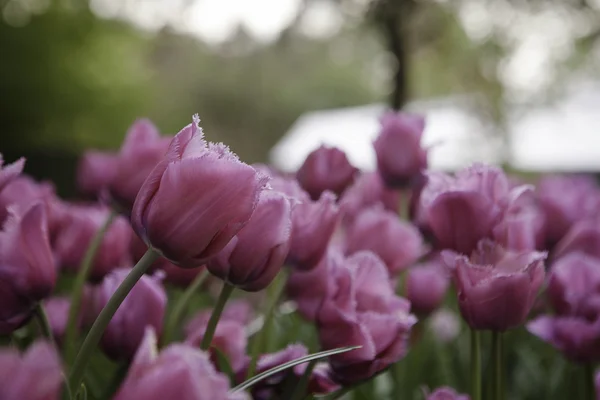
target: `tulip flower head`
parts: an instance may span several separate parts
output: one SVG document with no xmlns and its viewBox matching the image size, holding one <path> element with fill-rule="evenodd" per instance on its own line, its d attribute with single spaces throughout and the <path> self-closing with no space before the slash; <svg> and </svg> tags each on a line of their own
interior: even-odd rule
<svg viewBox="0 0 600 400">
<path fill-rule="evenodd" d="M 21 174 L 23 170 L 25 163 L 25 159 L 21 158 L 13 163 L 4 165 L 3 155 L 0 152 L 0 191 L 9 183 L 15 178 Z"/>
<path fill-rule="evenodd" d="M 92 197 L 102 197 L 107 196 L 108 189 L 112 183 L 117 178 L 118 168 L 118 155 L 116 154 L 91 150 L 84 153 L 79 162 L 77 169 L 77 175 L 76 177 L 78 190 L 83 194 Z"/>
</svg>

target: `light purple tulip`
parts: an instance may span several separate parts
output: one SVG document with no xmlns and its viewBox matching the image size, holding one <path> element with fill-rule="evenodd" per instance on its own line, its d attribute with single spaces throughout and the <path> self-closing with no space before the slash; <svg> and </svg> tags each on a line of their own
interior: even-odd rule
<svg viewBox="0 0 600 400">
<path fill-rule="evenodd" d="M 382 205 L 385 209 L 396 213 L 400 209 L 401 191 L 387 188 L 378 173 L 374 172 L 367 172 L 360 175 L 351 186 L 346 189 L 340 199 L 340 208 L 343 214 L 344 219 L 352 221 L 362 210 L 375 206 Z"/>
<path fill-rule="evenodd" d="M 461 323 L 457 314 L 449 309 L 439 309 L 431 314 L 428 319 L 430 329 L 437 340 L 443 343 L 448 343 L 455 339 L 460 334 Z"/>
<path fill-rule="evenodd" d="M 82 156 L 77 167 L 76 181 L 78 190 L 83 194 L 92 197 L 105 197 L 110 186 L 117 176 L 118 170 L 118 156 L 114 153 L 91 150 L 85 152 Z"/>
<path fill-rule="evenodd" d="M 535 299 L 544 279 L 544 261 L 547 254 L 539 252 L 514 252 L 505 250 L 497 244 L 490 241 L 483 240 L 469 258 L 450 251 L 442 251 L 442 256 L 447 265 L 451 268 L 457 290 L 460 311 L 467 323 L 472 329 L 502 331 L 516 327 L 524 323 L 534 303 Z"/>
<path fill-rule="evenodd" d="M 406 276 L 406 296 L 411 304 L 411 310 L 420 315 L 428 315 L 440 306 L 443 301 L 450 283 L 450 279 L 447 271 L 440 262 L 433 261 L 428 263 L 417 265 L 408 270 Z"/>
<path fill-rule="evenodd" d="M 421 145 L 422 136 L 425 126 L 425 121 L 422 116 L 405 113 L 396 113 L 388 112 L 381 119 L 381 131 L 374 143 L 374 147 L 377 158 L 377 169 L 382 178 L 389 187 L 406 187 L 414 177 L 420 174 L 427 166 L 427 151 Z"/>
<path fill-rule="evenodd" d="M 426 393 L 426 400 L 470 400 L 470 397 L 468 395 L 460 394 L 453 389 L 448 387 L 441 387 L 430 393 Z"/>
<path fill-rule="evenodd" d="M 415 226 L 399 219 L 396 214 L 379 208 L 371 208 L 364 210 L 359 214 L 351 225 L 347 227 L 346 238 L 346 254 L 350 255 L 361 250 L 370 250 L 379 256 L 385 263 L 390 273 L 394 275 L 406 269 L 420 258 L 425 252 L 422 236 Z"/>
<path fill-rule="evenodd" d="M 113 359 L 130 360 L 134 355 L 143 338 L 146 327 L 151 326 L 155 332 L 161 333 L 167 300 L 166 292 L 157 278 L 144 275 L 129 293 L 109 323 L 101 339 L 101 345 L 104 351 Z M 129 273 L 131 269 L 121 268 L 110 272 L 96 289 L 93 294 L 93 302 L 94 314 L 98 315 L 106 305 L 113 294 Z"/>
<path fill-rule="evenodd" d="M 15 178 L 21 174 L 23 170 L 25 163 L 25 159 L 21 158 L 14 162 L 13 163 L 4 165 L 3 155 L 0 152 L 0 193 L 3 188 Z"/>
<path fill-rule="evenodd" d="M 571 253 L 579 252 L 587 254 L 596 258 L 600 258 L 600 221 L 592 220 L 583 220 L 574 223 L 562 238 L 556 245 L 553 250 L 552 255 L 553 261 Z"/>
<path fill-rule="evenodd" d="M 235 286 L 247 291 L 259 291 L 265 288 L 270 284 L 282 267 L 289 250 L 291 229 L 291 205 L 286 196 L 279 192 L 271 190 L 264 190 L 261 194 L 258 204 L 248 223 L 237 233 L 227 246 L 207 263 L 207 269 L 214 275 Z"/>
<path fill-rule="evenodd" d="M 110 193 L 113 199 L 127 212 L 131 210 L 137 195 L 148 176 L 164 158 L 172 138 L 161 136 L 157 128 L 148 119 L 138 119 L 129 129 L 116 159 L 116 171 L 110 182 Z"/>
<path fill-rule="evenodd" d="M 195 115 L 194 122 L 179 132 L 173 140 L 165 157 L 150 174 L 140 190 L 134 206 L 131 220 L 134 229 L 142 239 L 175 264 L 184 267 L 197 267 L 221 251 L 249 220 L 258 202 L 260 192 L 268 180 L 248 165 L 243 163 L 222 144 L 207 144 L 198 125 L 199 119 Z"/>
<path fill-rule="evenodd" d="M 113 400 L 129 400 L 134 399 L 157 400 L 171 399 L 190 400 L 249 400 L 248 396 L 244 392 L 231 393 L 227 377 L 217 372 L 211 363 L 208 354 L 188 345 L 182 344 L 172 344 L 158 352 L 156 341 L 156 337 L 152 329 L 148 329 L 131 365 L 125 379 Z"/>
<path fill-rule="evenodd" d="M 407 351 L 409 334 L 412 326 L 416 323 L 416 318 L 409 313 L 410 303 L 406 300 L 395 295 L 386 267 L 376 255 L 367 251 L 357 253 L 345 260 L 343 267 L 335 269 L 330 289 L 318 312 L 317 322 L 320 344 L 323 349 L 331 349 L 348 346 L 361 345 L 361 348 L 329 357 L 334 380 L 342 384 L 350 384 L 368 378 L 404 357 Z"/>
<path fill-rule="evenodd" d="M 58 355 L 50 343 L 39 341 L 29 347 L 26 353 L 20 355 L 16 350 L 7 348 L 0 349 L 0 399 L 5 400 L 59 400 L 63 381 L 63 376 Z"/>
<path fill-rule="evenodd" d="M 301 186 L 308 192 L 313 200 L 317 200 L 325 190 L 329 190 L 339 196 L 349 185 L 351 185 L 358 170 L 351 165 L 343 151 L 335 147 L 330 147 L 323 145 L 309 154 L 303 164 L 297 172 L 296 177 Z"/>
<path fill-rule="evenodd" d="M 54 261 L 49 242 L 45 210 L 42 203 L 37 203 L 23 213 L 20 211 L 8 210 L 12 213 L 7 219 L 0 234 L 0 333 L 8 334 L 23 325 L 30 317 L 37 302 L 49 296 L 54 288 L 57 277 Z"/>
</svg>

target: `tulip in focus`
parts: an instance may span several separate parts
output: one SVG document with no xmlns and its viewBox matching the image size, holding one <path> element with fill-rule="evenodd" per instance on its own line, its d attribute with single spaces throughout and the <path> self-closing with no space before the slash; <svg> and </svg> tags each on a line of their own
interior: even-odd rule
<svg viewBox="0 0 600 400">
<path fill-rule="evenodd" d="M 25 159 L 21 158 L 13 163 L 4 165 L 3 155 L 0 152 L 0 191 L 9 183 L 16 177 L 22 173 L 25 163 Z"/>
<path fill-rule="evenodd" d="M 317 200 L 324 191 L 328 190 L 339 196 L 347 187 L 351 185 L 358 171 L 356 168 L 351 165 L 343 151 L 334 147 L 329 147 L 322 145 L 308 155 L 302 166 L 298 170 L 296 176 L 299 183 L 310 195 L 313 200 Z"/>
<path fill-rule="evenodd" d="M 5 400 L 59 400 L 63 381 L 63 376 L 59 358 L 53 346 L 49 343 L 39 341 L 32 344 L 22 356 L 15 350 L 11 348 L 0 349 L 0 399 Z"/>
<path fill-rule="evenodd" d="M 359 252 L 345 260 L 343 267 L 336 269 L 332 277 L 333 281 L 327 295 L 318 311 L 317 322 L 320 344 L 323 349 L 330 349 L 359 345 L 363 347 L 348 352 L 331 356 L 330 363 L 332 370 L 332 378 L 343 385 L 355 383 L 368 378 L 404 357 L 407 351 L 408 341 L 411 328 L 417 320 L 410 312 L 410 302 L 395 295 L 386 267 L 380 259 L 371 252 Z"/>
<path fill-rule="evenodd" d="M 447 387 L 441 387 L 430 393 L 426 393 L 425 400 L 470 400 L 470 397 L 467 395 L 457 393 L 454 389 Z"/>
<path fill-rule="evenodd" d="M 229 383 L 227 377 L 217 372 L 211 363 L 208 355 L 194 347 L 184 344 L 173 344 L 159 351 L 157 348 L 156 337 L 152 329 L 148 328 L 131 364 L 128 373 L 113 400 L 129 400 L 134 399 L 157 400 L 171 399 L 192 400 L 249 400 L 248 396 L 244 392 L 229 393 Z"/>
<path fill-rule="evenodd" d="M 232 285 L 247 291 L 259 291 L 267 287 L 272 281 L 280 270 L 288 254 L 291 229 L 291 206 L 289 200 L 282 193 L 271 190 L 264 190 L 261 194 L 258 204 L 248 223 L 237 233 L 225 248 L 214 257 L 208 261 L 207 268 L 212 274 Z"/>
<path fill-rule="evenodd" d="M 374 143 L 374 147 L 377 158 L 377 169 L 382 178 L 389 187 L 406 187 L 414 177 L 420 174 L 427 166 L 427 152 L 421 145 L 422 136 L 425 126 L 425 121 L 423 117 L 406 113 L 390 113 L 384 115 L 381 119 L 381 131 Z"/>
<path fill-rule="evenodd" d="M 36 303 L 49 296 L 54 288 L 57 277 L 54 261 L 49 242 L 45 210 L 43 204 L 37 203 L 22 214 L 13 210 L 7 219 L 0 234 L 0 334 L 9 334 L 27 322 L 31 315 Z"/>
<path fill-rule="evenodd" d="M 157 278 L 144 275 L 129 293 L 112 318 L 101 339 L 101 346 L 109 357 L 119 360 L 131 360 L 142 340 L 147 326 L 152 327 L 154 331 L 161 333 L 167 300 L 166 292 Z M 131 270 L 124 268 L 113 271 L 107 275 L 99 286 L 95 288 L 93 295 L 93 305 L 94 313 L 96 317 L 106 305 L 108 301 Z"/>
<path fill-rule="evenodd" d="M 545 253 L 531 251 L 519 252 L 507 251 L 497 244 L 490 241 L 484 240 L 479 243 L 477 249 L 469 257 L 449 251 L 442 252 L 442 257 L 452 272 L 457 290 L 459 306 L 462 315 L 471 329 L 502 331 L 516 327 L 524 323 L 534 303 L 536 297 L 544 279 L 544 261 L 546 257 Z"/>
<path fill-rule="evenodd" d="M 156 167 L 142 186 L 133 208 L 131 221 L 135 231 L 144 241 L 172 262 L 183 267 L 197 267 L 221 251 L 249 220 L 258 202 L 259 196 L 268 178 L 260 174 L 250 166 L 239 161 L 237 157 L 221 144 L 207 144 L 198 125 L 199 119 L 195 115 L 194 122 L 179 132 L 173 140 L 165 157 Z"/>
<path fill-rule="evenodd" d="M 411 310 L 419 315 L 428 315 L 436 309 L 442 304 L 450 283 L 449 277 L 447 272 L 439 262 L 430 262 L 423 264 L 414 266 L 407 271 L 406 280 L 406 296 L 411 304 Z"/>
</svg>

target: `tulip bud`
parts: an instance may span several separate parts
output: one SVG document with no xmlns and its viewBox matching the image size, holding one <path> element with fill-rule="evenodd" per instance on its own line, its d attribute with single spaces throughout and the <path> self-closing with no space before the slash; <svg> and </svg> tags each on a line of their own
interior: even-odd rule
<svg viewBox="0 0 600 400">
<path fill-rule="evenodd" d="M 243 163 L 223 145 L 206 145 L 196 116 L 194 122 L 179 132 L 173 140 L 165 157 L 156 167 L 144 183 L 135 202 L 131 219 L 134 229 L 143 240 L 172 262 L 183 267 L 197 267 L 222 250 L 249 220 L 258 202 L 259 195 L 268 178 L 259 174 L 251 167 Z"/>
<path fill-rule="evenodd" d="M 0 334 L 8 334 L 23 325 L 30 317 L 37 302 L 50 295 L 56 282 L 56 271 L 48 237 L 48 231 L 44 207 L 42 203 L 37 203 L 20 215 L 12 210 L 0 233 Z"/>
<path fill-rule="evenodd" d="M 80 192 L 91 197 L 101 197 L 108 189 L 112 183 L 117 177 L 118 158 L 116 154 L 91 150 L 84 153 L 79 162 L 77 169 L 77 177 L 76 175 L 77 186 Z"/>
<path fill-rule="evenodd" d="M 54 251 L 60 265 L 64 268 L 73 272 L 77 272 L 87 251 L 96 234 L 106 222 L 110 214 L 109 209 L 99 206 L 93 206 L 69 204 L 64 207 L 60 225 L 57 229 L 56 238 L 54 244 Z M 112 270 L 116 268 L 131 265 L 130 245 L 133 232 L 126 218 L 118 215 L 112 222 L 104 234 L 99 248 L 94 258 L 92 268 L 90 272 L 90 279 L 99 280 Z"/>
<path fill-rule="evenodd" d="M 381 131 L 374 143 L 374 148 L 376 153 L 378 172 L 389 187 L 404 187 L 408 185 L 412 178 L 420 174 L 427 166 L 427 151 L 421 147 L 421 141 L 426 122 L 422 116 L 403 113 L 386 113 L 381 120 Z"/>
<path fill-rule="evenodd" d="M 447 387 L 441 387 L 430 393 L 426 394 L 426 400 L 470 400 L 470 396 L 457 393 L 454 389 Z"/>
<path fill-rule="evenodd" d="M 470 258 L 448 251 L 442 252 L 442 256 L 447 265 L 451 268 L 457 288 L 460 312 L 467 323 L 472 329 L 502 331 L 516 327 L 524 323 L 532 307 L 538 292 L 544 280 L 544 261 L 547 254 L 538 252 L 513 252 L 505 250 L 495 243 L 485 240 L 479 243 L 477 250 L 473 252 Z"/>
<path fill-rule="evenodd" d="M 359 345 L 363 347 L 348 352 L 331 356 L 330 363 L 334 380 L 342 384 L 351 384 L 368 378 L 398 361 L 406 354 L 409 335 L 411 328 L 416 322 L 416 318 L 409 313 L 410 303 L 404 299 L 396 296 L 386 268 L 382 261 L 371 252 L 359 252 L 345 260 L 344 266 L 335 270 L 332 285 L 318 312 L 317 322 L 320 344 L 323 349 L 332 349 L 342 347 Z"/>
<path fill-rule="evenodd" d="M 39 341 L 29 347 L 26 353 L 21 355 L 15 350 L 11 348 L 0 349 L 0 398 L 4 400 L 59 400 L 63 378 L 59 358 L 51 344 Z"/>
<path fill-rule="evenodd" d="M 0 193 L 2 189 L 16 177 L 22 173 L 24 167 L 25 161 L 24 157 L 20 159 L 10 164 L 4 165 L 3 155 L 0 152 Z"/>
<path fill-rule="evenodd" d="M 555 261 L 562 257 L 571 253 L 580 252 L 596 258 L 600 258 L 600 225 L 598 222 L 589 220 L 583 220 L 573 224 L 571 227 L 553 249 L 552 257 Z"/>
<path fill-rule="evenodd" d="M 335 194 L 325 191 L 317 203 L 310 200 L 295 205 L 292 211 L 292 229 L 290 243 L 290 250 L 288 258 L 289 262 L 299 269 L 310 269 L 314 267 L 324 255 L 331 237 L 333 234 L 337 225 L 338 217 L 338 208 L 335 203 Z"/>
<path fill-rule="evenodd" d="M 157 278 L 144 275 L 129 293 L 112 318 L 101 339 L 101 346 L 108 356 L 114 359 L 121 359 L 130 360 L 141 342 L 143 338 L 146 327 L 150 326 L 157 332 L 161 333 L 167 298 L 165 291 Z M 121 268 L 113 271 L 105 277 L 101 284 L 95 290 L 93 301 L 94 312 L 97 316 L 108 302 L 116 290 L 131 270 L 125 268 Z"/>
<path fill-rule="evenodd" d="M 358 170 L 351 165 L 343 151 L 334 147 L 329 147 L 322 145 L 308 155 L 302 166 L 298 170 L 296 176 L 300 184 L 310 195 L 313 200 L 317 200 L 325 190 L 329 190 L 339 195 L 352 183 Z"/>
<path fill-rule="evenodd" d="M 183 344 L 172 344 L 158 352 L 156 338 L 152 329 L 148 327 L 143 340 L 138 349 L 125 379 L 113 400 L 143 399 L 148 400 L 179 399 L 208 400 L 249 400 L 248 396 L 242 392 L 231 393 L 227 377 L 217 372 L 211 363 L 207 354 L 191 346 Z"/>
<path fill-rule="evenodd" d="M 146 179 L 159 162 L 163 161 L 171 139 L 170 137 L 161 137 L 157 128 L 148 119 L 139 119 L 129 129 L 115 161 L 116 166 L 113 178 L 110 182 L 110 192 L 114 200 L 127 211 L 131 210 L 137 195 Z"/>
<path fill-rule="evenodd" d="M 410 224 L 399 219 L 395 213 L 372 207 L 361 212 L 347 230 L 346 243 L 346 254 L 352 254 L 361 250 L 369 250 L 375 253 L 385 262 L 390 274 L 396 274 L 407 268 L 424 254 L 423 238 L 417 228 Z"/>
<path fill-rule="evenodd" d="M 378 173 L 372 172 L 368 172 L 360 175 L 351 186 L 346 189 L 340 199 L 340 207 L 345 219 L 351 221 L 364 209 L 380 205 L 388 211 L 397 212 L 400 207 L 401 194 L 399 190 L 387 188 Z"/>
<path fill-rule="evenodd" d="M 213 258 L 208 261 L 207 268 L 212 274 L 235 286 L 247 291 L 260 291 L 269 285 L 281 268 L 288 253 L 291 228 L 291 208 L 289 200 L 282 193 L 270 190 L 264 190 L 261 194 L 258 204 L 248 223 L 244 226 L 224 249 Z"/>
<path fill-rule="evenodd" d="M 411 304 L 411 310 L 421 315 L 428 315 L 440 306 L 443 301 L 450 283 L 448 274 L 439 263 L 433 262 L 415 266 L 408 270 L 406 278 L 406 296 Z"/>
</svg>

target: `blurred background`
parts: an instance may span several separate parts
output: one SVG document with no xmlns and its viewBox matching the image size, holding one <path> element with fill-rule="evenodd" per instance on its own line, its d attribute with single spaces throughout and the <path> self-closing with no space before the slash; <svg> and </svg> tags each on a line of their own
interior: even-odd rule
<svg viewBox="0 0 600 400">
<path fill-rule="evenodd" d="M 140 115 L 152 119 L 163 133 L 174 134 L 198 112 L 209 141 L 224 141 L 247 162 L 274 162 L 282 169 L 293 169 L 320 141 L 341 145 L 358 165 L 369 168 L 374 160 L 366 145 L 376 135 L 377 119 L 386 107 L 413 109 L 429 116 L 425 143 L 433 148 L 432 167 L 450 170 L 479 158 L 526 172 L 555 171 L 595 172 L 600 169 L 600 0 L 88 0 L 0 0 L 0 150 L 10 162 L 23 154 L 28 157 L 27 171 L 35 176 L 54 180 L 63 196 L 74 194 L 74 170 L 78 155 L 86 148 L 117 149 L 129 125 Z"/>
</svg>

